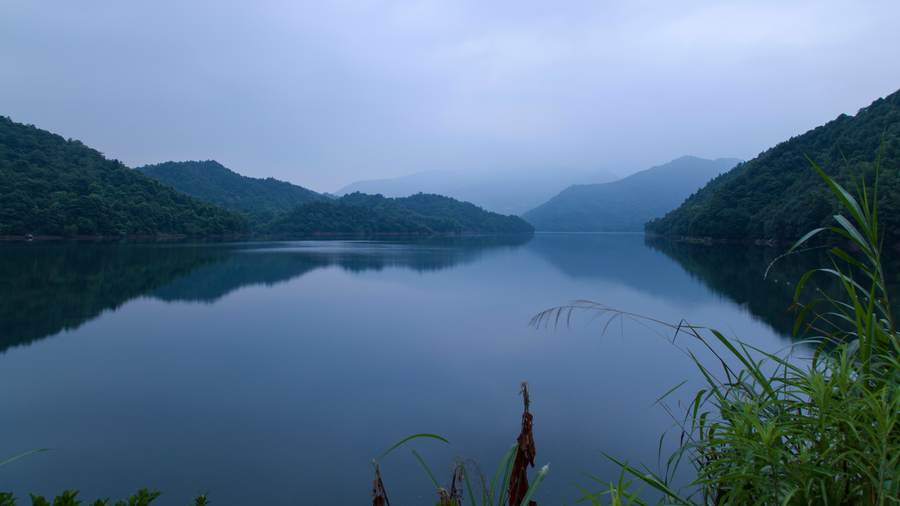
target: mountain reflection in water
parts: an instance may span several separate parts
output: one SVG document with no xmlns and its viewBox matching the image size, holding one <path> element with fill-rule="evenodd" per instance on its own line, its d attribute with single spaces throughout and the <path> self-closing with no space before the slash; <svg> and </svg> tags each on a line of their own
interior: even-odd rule
<svg viewBox="0 0 900 506">
<path fill-rule="evenodd" d="M 168 301 L 214 302 L 231 292 L 246 286 L 261 285 L 271 286 L 332 265 L 353 272 L 399 267 L 424 272 L 451 268 L 461 263 L 476 261 L 493 250 L 518 247 L 532 239 L 526 235 L 503 236 L 460 236 L 370 241 L 218 242 L 214 241 L 106 242 L 24 242 L 0 243 L 0 352 L 69 330 L 73 330 L 109 310 L 115 310 L 128 301 L 144 295 Z"/>
<path fill-rule="evenodd" d="M 828 247 L 801 248 L 788 255 L 789 247 L 784 245 L 710 244 L 694 243 L 646 236 L 645 243 L 649 248 L 660 252 L 678 262 L 686 272 L 729 300 L 745 308 L 753 315 L 766 323 L 783 337 L 801 339 L 805 337 L 801 326 L 795 338 L 794 330 L 797 311 L 792 309 L 798 281 L 808 272 L 815 269 L 834 268 L 827 252 Z M 825 296 L 837 300 L 846 300 L 846 293 L 837 276 L 818 273 L 810 277 L 800 296 L 799 301 L 802 305 Z M 897 293 L 897 276 L 888 274 L 888 290 L 892 293 Z M 842 263 L 838 265 L 846 271 L 846 265 Z M 819 327 L 829 328 L 820 322 Z M 856 279 L 864 279 L 857 274 Z M 813 322 L 809 317 L 807 323 Z"/>
</svg>

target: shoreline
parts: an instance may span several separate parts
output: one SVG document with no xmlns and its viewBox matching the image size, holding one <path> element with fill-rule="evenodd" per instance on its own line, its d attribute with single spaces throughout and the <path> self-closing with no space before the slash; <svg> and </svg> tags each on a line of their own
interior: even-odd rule
<svg viewBox="0 0 900 506">
<path fill-rule="evenodd" d="M 72 236 L 50 235 L 0 235 L 0 242 L 18 242 L 49 241 L 72 242 L 131 240 L 205 239 L 228 239 L 261 238 L 279 239 L 284 238 L 331 238 L 350 237 L 354 238 L 377 237 L 420 237 L 443 236 L 447 237 L 460 236 L 473 236 L 494 235 L 499 236 L 522 235 L 534 235 L 534 232 L 508 233 L 460 232 L 440 233 L 426 233 L 384 232 L 362 233 L 336 232 L 310 232 L 295 234 L 266 234 L 254 233 L 197 235 L 187 234 L 126 235 L 78 235 Z"/>
</svg>

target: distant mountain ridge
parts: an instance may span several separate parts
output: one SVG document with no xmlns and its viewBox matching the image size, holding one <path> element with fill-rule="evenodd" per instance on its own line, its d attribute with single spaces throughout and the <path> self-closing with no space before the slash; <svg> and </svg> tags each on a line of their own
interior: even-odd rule
<svg viewBox="0 0 900 506">
<path fill-rule="evenodd" d="M 667 236 L 689 236 L 733 240 L 769 239 L 794 240 L 813 229 L 834 224 L 832 216 L 839 210 L 837 200 L 810 164 L 807 157 L 852 192 L 854 185 L 845 163 L 845 158 L 858 179 L 861 174 L 870 185 L 874 180 L 874 170 L 883 135 L 883 155 L 879 184 L 879 218 L 888 243 L 900 243 L 900 91 L 860 109 L 855 116 L 841 115 L 834 120 L 775 146 L 717 178 L 664 217 L 646 224 L 646 232 Z"/>
<path fill-rule="evenodd" d="M 387 197 L 404 197 L 418 193 L 437 194 L 472 203 L 489 211 L 507 215 L 520 215 L 551 198 L 564 188 L 576 183 L 601 183 L 615 180 L 619 177 L 604 168 L 591 173 L 573 169 L 519 169 L 492 172 L 458 171 L 443 171 L 421 172 L 397 178 L 358 181 L 350 184 L 335 193 L 340 196 L 355 192 L 370 194 L 381 194 Z"/>
<path fill-rule="evenodd" d="M 307 202 L 329 200 L 327 197 L 300 186 L 271 178 L 254 178 L 241 175 L 212 160 L 200 161 L 168 162 L 152 165 L 146 165 L 135 169 L 148 176 L 188 194 L 214 204 L 222 206 L 242 214 L 256 227 L 266 223 L 277 215 Z"/>
<path fill-rule="evenodd" d="M 470 203 L 436 195 L 419 195 L 394 199 L 376 195 L 353 193 L 337 199 L 308 190 L 302 187 L 270 178 L 262 179 L 241 176 L 213 160 L 199 162 L 169 162 L 141 167 L 138 170 L 178 189 L 209 202 L 219 204 L 242 214 L 251 222 L 255 231 L 264 233 L 295 235 L 346 234 L 356 235 L 383 234 L 508 233 L 533 233 L 533 227 L 519 218 L 488 212 Z"/>
<path fill-rule="evenodd" d="M 537 231 L 584 232 L 640 232 L 648 220 L 661 216 L 675 208 L 688 196 L 713 178 L 735 166 L 741 160 L 733 158 L 720 158 L 716 160 L 707 160 L 692 156 L 685 156 L 665 164 L 641 171 L 619 180 L 602 184 L 572 185 L 541 205 L 524 214 L 523 218 L 534 226 Z"/>
</svg>

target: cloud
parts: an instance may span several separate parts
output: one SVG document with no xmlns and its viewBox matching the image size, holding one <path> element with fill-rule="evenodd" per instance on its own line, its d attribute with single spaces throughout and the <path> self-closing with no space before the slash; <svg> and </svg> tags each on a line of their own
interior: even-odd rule
<svg viewBox="0 0 900 506">
<path fill-rule="evenodd" d="M 884 1 L 656 1 L 418 0 L 240 1 L 147 2 L 35 0 L 0 4 L 0 56 L 6 77 L 0 81 L 0 113 L 81 140 L 133 166 L 169 160 L 213 158 L 246 175 L 278 177 L 326 191 L 353 181 L 442 168 L 482 169 L 540 165 L 637 170 L 684 155 L 749 157 L 777 142 L 860 107 L 900 87 L 900 68 L 885 64 L 900 38 L 892 23 L 900 14 L 900 3 Z"/>
</svg>

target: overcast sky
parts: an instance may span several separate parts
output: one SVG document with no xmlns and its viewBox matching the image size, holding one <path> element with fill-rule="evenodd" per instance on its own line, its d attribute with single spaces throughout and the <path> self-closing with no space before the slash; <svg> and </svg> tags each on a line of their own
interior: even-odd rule
<svg viewBox="0 0 900 506">
<path fill-rule="evenodd" d="M 75 139 L 131 166 L 170 161 L 214 159 L 243 175 L 283 179 L 319 191 L 334 191 L 355 180 L 398 176 L 427 170 L 545 168 L 610 169 L 623 175 L 683 156 L 754 158 L 760 151 L 899 90 L 900 1 L 776 1 L 446 0 L 258 0 L 252 1 L 126 0 L 2 0 L 0 10 L 0 115 Z"/>
</svg>

